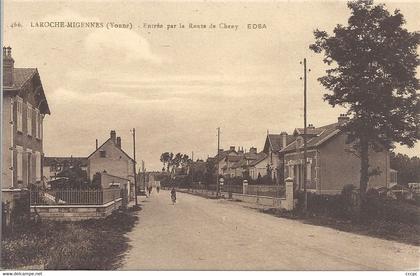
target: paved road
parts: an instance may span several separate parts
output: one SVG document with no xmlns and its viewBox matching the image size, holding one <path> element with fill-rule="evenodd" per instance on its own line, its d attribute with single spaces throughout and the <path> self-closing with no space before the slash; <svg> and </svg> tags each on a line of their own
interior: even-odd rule
<svg viewBox="0 0 420 276">
<path fill-rule="evenodd" d="M 127 255 L 122 269 L 127 270 L 414 270 L 420 268 L 420 248 L 399 243 L 339 231 L 324 227 L 303 224 L 297 221 L 283 219 L 260 213 L 255 210 L 241 206 L 237 203 L 223 200 L 211 200 L 191 195 L 178 193 L 178 201 L 173 207 L 168 191 L 162 191 L 157 195 L 155 190 L 152 197 L 142 202 L 143 206 L 138 225 L 128 234 L 132 248 Z"/>
</svg>

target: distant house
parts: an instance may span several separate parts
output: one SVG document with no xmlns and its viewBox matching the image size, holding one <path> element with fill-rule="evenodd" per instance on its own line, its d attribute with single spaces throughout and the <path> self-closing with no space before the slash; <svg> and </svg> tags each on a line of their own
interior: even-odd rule
<svg viewBox="0 0 420 276">
<path fill-rule="evenodd" d="M 88 161 L 87 157 L 74 157 L 44 157 L 43 172 L 44 180 L 47 182 L 56 179 L 58 174 L 68 167 L 78 166 L 87 173 L 88 165 Z"/>
<path fill-rule="evenodd" d="M 293 134 L 296 139 L 286 147 L 280 151 L 284 159 L 284 173 L 286 177 L 291 177 L 298 189 L 303 189 L 303 170 L 306 169 L 307 175 L 307 182 L 306 186 L 309 191 L 321 194 L 337 194 L 341 192 L 344 185 L 349 184 L 359 187 L 360 179 L 360 158 L 357 152 L 353 149 L 352 145 L 347 144 L 347 134 L 340 130 L 340 125 L 344 124 L 350 119 L 342 114 L 336 123 L 316 128 L 310 124 L 307 130 L 307 154 L 306 167 L 303 158 L 303 129 L 295 129 Z M 379 169 L 380 175 L 370 176 L 368 188 L 373 188 L 384 187 L 389 188 L 391 171 L 389 166 L 390 162 L 390 153 L 386 150 L 379 152 L 369 150 L 369 161 L 370 167 Z"/>
<path fill-rule="evenodd" d="M 1 181 L 2 189 L 25 189 L 32 185 L 42 186 L 42 161 L 44 153 L 43 150 L 43 123 L 45 115 L 50 114 L 50 111 L 38 70 L 35 68 L 15 68 L 10 47 L 3 47 L 3 79 L 2 134 L 2 177 Z"/>
<path fill-rule="evenodd" d="M 267 156 L 268 160 L 267 161 L 267 165 L 266 170 L 271 171 L 271 179 L 276 179 L 276 183 L 283 183 L 283 173 L 284 169 L 282 156 L 280 153 L 280 151 L 295 140 L 295 136 L 289 135 L 285 132 L 281 132 L 280 134 L 267 134 L 265 142 L 263 151 Z"/>
<path fill-rule="evenodd" d="M 262 177 L 267 175 L 267 169 L 269 165 L 269 160 L 268 155 L 263 152 L 259 153 L 258 158 L 254 160 L 250 163 L 248 167 L 249 171 L 249 175 L 252 179 L 256 180 L 260 175 Z"/>
<path fill-rule="evenodd" d="M 116 133 L 113 129 L 110 133 L 110 138 L 106 141 L 87 157 L 88 163 L 88 175 L 90 180 L 92 181 L 94 177 L 98 172 L 101 176 L 101 184 L 103 188 L 106 188 L 118 186 L 122 188 L 124 185 L 128 190 L 130 195 L 133 196 L 134 186 L 134 160 L 122 149 L 120 137 L 116 137 Z"/>
<path fill-rule="evenodd" d="M 255 165 L 253 165 L 255 161 L 267 156 L 264 152 L 257 153 L 257 148 L 253 147 L 251 147 L 248 152 L 241 152 L 244 153 L 240 155 L 241 159 L 232 165 L 230 174 L 236 177 L 245 177 L 250 176 L 250 171 L 253 167 Z M 267 173 L 267 168 L 266 166 L 264 175 L 268 174 Z"/>
<path fill-rule="evenodd" d="M 218 166 L 218 174 L 221 175 L 230 175 L 231 166 L 236 162 L 240 160 L 240 159 L 239 155 L 242 153 L 238 153 L 235 149 L 235 146 L 231 146 L 228 150 L 224 151 L 223 149 L 219 149 L 218 153 L 214 158 L 216 162 L 216 166 Z"/>
</svg>

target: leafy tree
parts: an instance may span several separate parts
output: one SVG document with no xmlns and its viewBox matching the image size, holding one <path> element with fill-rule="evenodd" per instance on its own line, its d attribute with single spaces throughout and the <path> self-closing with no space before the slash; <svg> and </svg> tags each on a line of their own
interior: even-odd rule
<svg viewBox="0 0 420 276">
<path fill-rule="evenodd" d="M 169 172 L 169 167 L 173 158 L 173 153 L 165 152 L 163 153 L 162 153 L 160 157 L 160 161 L 163 163 L 163 167 L 162 171 L 165 171 L 165 167 L 167 172 Z"/>
<path fill-rule="evenodd" d="M 400 153 L 396 154 L 392 152 L 391 154 L 390 163 L 390 167 L 398 171 L 397 180 L 399 184 L 406 186 L 412 182 L 416 183 L 420 183 L 420 158 L 415 156 L 410 158 L 409 156 L 401 154 Z"/>
<path fill-rule="evenodd" d="M 417 52 L 420 34 L 416 32 L 410 32 L 403 27 L 405 20 L 399 10 L 395 10 L 392 14 L 388 12 L 383 4 L 374 5 L 372 0 L 348 1 L 348 8 L 352 11 L 347 26 L 337 25 L 334 30 L 334 36 L 329 36 L 326 31 L 314 30 L 315 42 L 309 48 L 318 53 L 324 52 L 325 57 L 322 61 L 331 67 L 326 71 L 326 75 L 318 79 L 322 85 L 333 93 L 324 95 L 324 99 L 332 106 L 340 105 L 348 109 L 347 114 L 352 118 L 342 129 L 348 132 L 349 136 L 348 142 L 353 142 L 356 148 L 360 151 L 361 165 L 360 189 L 362 206 L 365 202 L 365 196 L 370 174 L 369 169 L 369 150 L 379 144 L 386 148 L 391 148 L 394 142 L 411 147 L 415 144 L 418 118 L 414 116 L 419 98 L 416 92 L 418 88 L 418 80 L 416 76 L 416 68 L 419 63 Z"/>
<path fill-rule="evenodd" d="M 212 184 L 217 182 L 217 173 L 216 160 L 212 158 L 208 158 L 206 162 L 206 167 L 204 175 L 206 184 Z"/>
</svg>

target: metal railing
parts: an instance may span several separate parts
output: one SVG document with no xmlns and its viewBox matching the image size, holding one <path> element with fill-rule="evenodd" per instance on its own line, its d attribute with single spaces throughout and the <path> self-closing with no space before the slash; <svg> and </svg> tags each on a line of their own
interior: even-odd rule
<svg viewBox="0 0 420 276">
<path fill-rule="evenodd" d="M 121 197 L 121 189 L 117 188 L 112 188 L 108 189 L 89 189 L 83 190 L 75 189 L 53 190 L 30 190 L 30 204 L 33 205 L 98 205 L 102 205 L 108 203 Z"/>
<path fill-rule="evenodd" d="M 242 194 L 243 192 L 243 185 L 238 185 L 224 184 L 222 188 L 222 192 L 226 192 Z"/>
<path fill-rule="evenodd" d="M 246 190 L 246 194 L 250 195 L 263 196 L 279 198 L 285 196 L 285 188 L 284 186 L 276 185 L 248 185 Z"/>
<path fill-rule="evenodd" d="M 221 186 L 221 192 L 235 193 L 240 194 L 244 194 L 244 191 L 246 195 L 264 196 L 278 198 L 285 197 L 285 185 L 247 185 L 245 191 L 243 185 L 236 185 L 227 183 Z M 217 185 L 208 185 L 200 183 L 194 183 L 189 187 L 194 190 L 209 191 L 217 191 Z"/>
</svg>

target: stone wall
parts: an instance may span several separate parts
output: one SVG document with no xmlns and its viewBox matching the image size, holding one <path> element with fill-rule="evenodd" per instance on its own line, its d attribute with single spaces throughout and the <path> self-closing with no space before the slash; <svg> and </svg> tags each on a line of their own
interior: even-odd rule
<svg viewBox="0 0 420 276">
<path fill-rule="evenodd" d="M 119 209 L 122 205 L 122 199 L 120 198 L 103 205 L 51 205 L 31 206 L 31 213 L 38 214 L 41 218 L 60 221 L 77 221 L 91 219 L 97 219 L 104 218 L 112 214 L 113 211 Z"/>
</svg>

